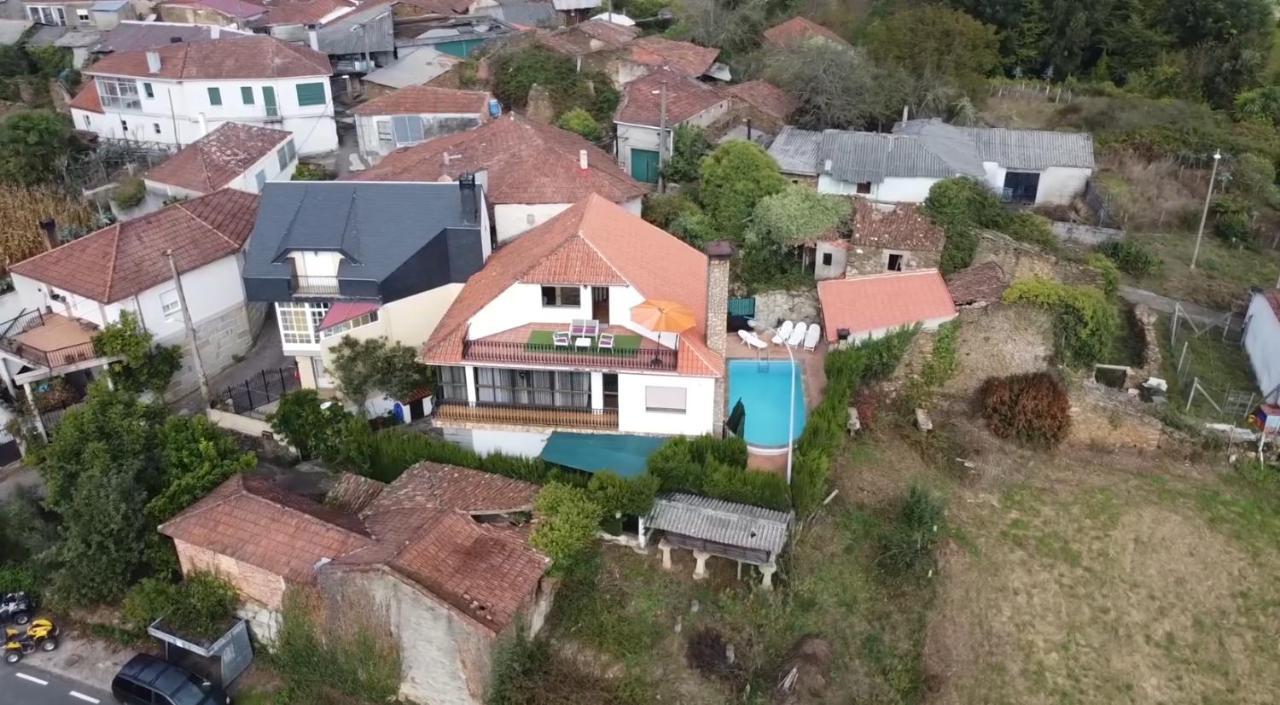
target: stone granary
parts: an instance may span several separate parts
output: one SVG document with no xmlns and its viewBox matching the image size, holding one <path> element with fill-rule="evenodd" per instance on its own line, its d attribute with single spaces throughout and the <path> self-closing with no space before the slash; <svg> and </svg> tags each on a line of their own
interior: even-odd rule
<svg viewBox="0 0 1280 705">
<path fill-rule="evenodd" d="M 772 575 L 777 571 L 777 558 L 787 543 L 792 513 L 683 493 L 670 493 L 657 498 L 651 511 L 642 526 L 642 542 L 646 544 L 654 532 L 661 532 L 658 547 L 662 552 L 664 570 L 672 570 L 671 553 L 672 548 L 683 548 L 691 550 L 696 562 L 693 578 L 700 581 L 707 576 L 706 560 L 714 555 L 736 561 L 740 570 L 742 562 L 754 565 L 761 571 L 763 588 L 772 589 Z"/>
</svg>

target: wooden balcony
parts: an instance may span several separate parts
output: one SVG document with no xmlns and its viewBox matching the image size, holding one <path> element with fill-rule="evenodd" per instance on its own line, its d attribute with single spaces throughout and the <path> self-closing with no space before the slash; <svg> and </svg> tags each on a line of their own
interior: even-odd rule
<svg viewBox="0 0 1280 705">
<path fill-rule="evenodd" d="M 471 406 L 461 403 L 441 401 L 434 412 L 437 420 L 445 422 L 548 427 L 556 428 L 612 430 L 618 430 L 618 415 L 616 410 L 593 411 L 516 405 L 500 405 L 490 404 Z"/>
</svg>

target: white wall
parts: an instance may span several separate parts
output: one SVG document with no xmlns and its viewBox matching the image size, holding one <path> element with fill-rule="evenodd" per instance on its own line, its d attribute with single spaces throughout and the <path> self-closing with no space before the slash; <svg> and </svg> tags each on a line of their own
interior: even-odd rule
<svg viewBox="0 0 1280 705">
<path fill-rule="evenodd" d="M 567 325 L 574 319 L 591 318 L 590 287 L 581 287 L 580 305 L 576 307 L 544 307 L 541 303 L 541 285 L 516 283 L 486 305 L 470 319 L 469 339 L 482 338 L 506 330 L 530 323 L 562 323 Z"/>
<path fill-rule="evenodd" d="M 400 147 L 409 146 L 416 143 L 400 144 L 394 142 L 394 131 L 392 144 L 385 144 L 380 141 L 377 126 L 378 121 L 391 122 L 391 115 L 356 115 L 355 120 L 359 150 L 363 154 L 376 160 Z M 450 120 L 473 120 L 471 127 L 479 126 L 486 117 L 481 113 L 461 113 L 457 114 L 441 113 L 418 114 L 424 123 L 426 137 L 424 141 L 447 134 L 436 127 L 432 127 L 434 123 Z"/>
<path fill-rule="evenodd" d="M 1042 171 L 1037 194 L 1036 204 L 1068 204 L 1075 198 L 1083 193 L 1092 173 L 1091 169 L 1068 167 L 1050 167 Z"/>
<path fill-rule="evenodd" d="M 896 326 L 864 331 L 851 331 L 850 343 L 860 343 L 867 340 L 881 338 L 894 331 L 910 327 L 913 323 L 903 326 Z M 922 331 L 935 331 L 943 324 L 956 318 L 957 314 L 953 314 L 946 316 L 918 322 Z M 834 341 L 837 331 L 827 331 L 828 341 Z"/>
<path fill-rule="evenodd" d="M 674 435 L 700 435 L 712 432 L 714 423 L 714 379 L 646 374 L 618 374 L 618 405 L 619 431 L 627 433 L 636 433 Z M 685 413 L 646 411 L 646 386 L 681 387 L 686 389 L 686 409 Z"/>
<path fill-rule="evenodd" d="M 298 250 L 289 253 L 286 257 L 293 260 L 297 276 L 320 277 L 336 277 L 341 262 L 344 258 L 341 253 L 330 251 L 307 251 Z"/>
<path fill-rule="evenodd" d="M 818 191 L 825 194 L 848 195 L 859 195 L 872 200 L 899 203 L 921 203 L 926 199 L 933 184 L 937 183 L 940 179 L 928 177 L 889 177 L 880 182 L 872 182 L 870 194 L 857 194 L 855 183 L 845 182 L 823 173 L 818 178 Z"/>
<path fill-rule="evenodd" d="M 656 126 L 638 125 L 620 122 L 615 122 L 617 141 L 616 151 L 619 165 L 630 175 L 630 149 L 658 151 L 660 129 Z M 698 114 L 681 122 L 668 125 L 667 154 L 672 152 L 675 127 L 681 125 L 708 127 L 728 112 L 731 102 L 725 99 Z"/>
<path fill-rule="evenodd" d="M 22 312 L 23 306 L 22 296 L 15 289 L 0 295 L 0 322 L 11 320 Z"/>
<path fill-rule="evenodd" d="M 497 452 L 531 458 L 540 455 L 552 431 L 515 431 L 443 427 L 443 435 L 445 439 L 470 449 L 482 455 L 486 455 Z"/>
<path fill-rule="evenodd" d="M 494 204 L 494 221 L 498 243 L 504 243 L 532 228 L 545 222 L 569 207 L 571 203 L 560 203 L 556 204 Z M 634 215 L 640 216 L 642 212 L 642 198 L 637 197 L 619 205 Z"/>
<path fill-rule="evenodd" d="M 1253 294 L 1246 316 L 1246 324 L 1243 345 L 1249 357 L 1255 379 L 1266 400 L 1273 403 L 1280 399 L 1280 324 L 1263 294 Z"/>
<path fill-rule="evenodd" d="M 439 287 L 383 305 L 378 311 L 378 320 L 346 331 L 341 334 L 322 339 L 321 346 L 326 365 L 332 365 L 332 348 L 344 337 L 348 335 L 358 340 L 366 340 L 384 336 L 390 341 L 419 349 L 426 341 L 464 286 L 460 282 Z"/>
</svg>

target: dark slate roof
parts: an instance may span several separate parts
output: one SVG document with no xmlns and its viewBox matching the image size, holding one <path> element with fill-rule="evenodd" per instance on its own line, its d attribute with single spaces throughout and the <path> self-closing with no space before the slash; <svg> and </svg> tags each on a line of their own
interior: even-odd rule
<svg viewBox="0 0 1280 705">
<path fill-rule="evenodd" d="M 478 219 L 482 202 L 478 187 L 471 191 L 457 183 L 337 182 L 269 182 L 264 187 L 258 218 L 252 231 L 243 274 L 249 300 L 278 301 L 291 299 L 290 284 L 292 266 L 285 256 L 292 251 L 336 251 L 345 255 L 338 272 L 340 298 L 374 299 L 386 303 L 449 283 L 463 283 L 483 265 L 482 240 Z"/>
</svg>

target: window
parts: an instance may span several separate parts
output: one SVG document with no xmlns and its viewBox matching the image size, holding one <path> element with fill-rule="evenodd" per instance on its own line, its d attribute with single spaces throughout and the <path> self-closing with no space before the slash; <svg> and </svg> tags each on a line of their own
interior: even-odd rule
<svg viewBox="0 0 1280 705">
<path fill-rule="evenodd" d="M 325 330 L 319 332 L 320 338 L 324 339 L 345 333 L 354 328 L 378 321 L 378 311 L 372 311 L 347 321 L 345 321 Z"/>
<path fill-rule="evenodd" d="M 89 10 L 84 8 L 77 8 L 76 10 L 77 18 L 80 23 L 86 23 L 91 22 L 91 14 Z"/>
<path fill-rule="evenodd" d="M 54 301 L 65 304 L 67 301 L 67 297 L 59 292 L 50 289 L 49 294 L 49 298 Z"/>
<path fill-rule="evenodd" d="M 255 181 L 257 189 L 260 192 L 263 188 L 267 180 L 265 170 L 261 170 L 256 173 L 255 177 Z"/>
<path fill-rule="evenodd" d="M 904 256 L 900 254 L 888 254 L 887 269 L 889 271 L 903 271 L 903 264 Z"/>
<path fill-rule="evenodd" d="M 176 289 L 169 289 L 160 293 L 160 299 L 162 312 L 166 320 L 172 320 L 180 314 L 181 310 L 181 302 L 178 296 Z"/>
<path fill-rule="evenodd" d="M 153 123 L 153 128 L 154 132 L 157 136 L 161 134 L 161 128 L 159 123 Z"/>
<path fill-rule="evenodd" d="M 315 345 L 319 343 L 319 338 L 315 332 L 329 308 L 328 303 L 307 303 L 281 302 L 276 304 L 277 316 L 283 344 L 288 345 Z"/>
<path fill-rule="evenodd" d="M 41 5 L 27 7 L 29 17 L 33 22 L 46 25 L 57 26 L 64 26 L 66 22 L 64 9 L 59 6 L 46 6 Z"/>
<path fill-rule="evenodd" d="M 101 101 L 104 107 L 132 110 L 140 110 L 141 104 L 138 92 L 137 82 L 125 79 L 97 78 L 97 83 Z"/>
<path fill-rule="evenodd" d="M 823 252 L 822 255 L 822 266 L 831 266 L 833 263 L 833 254 L 830 252 Z"/>
<path fill-rule="evenodd" d="M 376 123 L 377 132 L 379 141 L 391 144 L 395 144 L 390 121 L 384 120 L 378 120 Z"/>
<path fill-rule="evenodd" d="M 129 128 L 128 124 L 126 120 L 122 119 L 120 122 L 122 131 L 127 135 Z"/>
<path fill-rule="evenodd" d="M 326 97 L 325 88 L 323 83 L 296 84 L 296 93 L 299 106 L 303 106 L 326 105 Z"/>
<path fill-rule="evenodd" d="M 255 103 L 253 90 L 252 87 L 245 86 L 240 88 L 243 105 L 252 105 Z"/>
<path fill-rule="evenodd" d="M 440 367 L 436 369 L 439 382 L 439 392 L 441 400 L 463 402 L 467 402 L 467 393 L 465 367 Z"/>
<path fill-rule="evenodd" d="M 152 84 L 148 82 L 143 82 L 143 90 L 146 97 L 150 99 L 155 97 L 153 88 Z"/>
<path fill-rule="evenodd" d="M 295 160 L 297 156 L 295 142 L 290 138 L 285 144 L 285 149 L 287 156 L 287 162 L 291 162 Z"/>
<path fill-rule="evenodd" d="M 392 126 L 397 146 L 413 145 L 421 142 L 425 139 L 423 123 L 421 117 L 416 116 L 392 116 Z"/>
<path fill-rule="evenodd" d="M 645 397 L 646 411 L 653 412 L 671 412 L 682 413 L 686 412 L 687 390 L 681 387 L 653 386 L 645 386 Z"/>
<path fill-rule="evenodd" d="M 541 291 L 542 303 L 544 307 L 579 307 L 581 302 L 581 293 L 579 287 L 547 286 L 542 286 Z"/>
<path fill-rule="evenodd" d="M 856 185 L 856 193 L 864 195 L 870 194 L 872 185 L 871 182 L 858 182 Z"/>
<path fill-rule="evenodd" d="M 478 403 L 585 409 L 590 408 L 590 373 L 580 372 L 558 372 L 535 370 L 520 370 L 485 368 L 476 368 L 476 391 Z"/>
<path fill-rule="evenodd" d="M 221 106 L 222 102 L 220 88 L 216 87 L 208 87 L 207 89 L 209 101 L 211 106 Z"/>
<path fill-rule="evenodd" d="M 278 150 L 277 149 L 278 166 L 282 171 L 287 168 L 290 161 L 287 151 L 287 144 Z"/>
<path fill-rule="evenodd" d="M 83 116 L 83 121 L 86 129 L 90 129 L 92 127 L 91 120 L 90 116 L 87 114 Z"/>
</svg>

